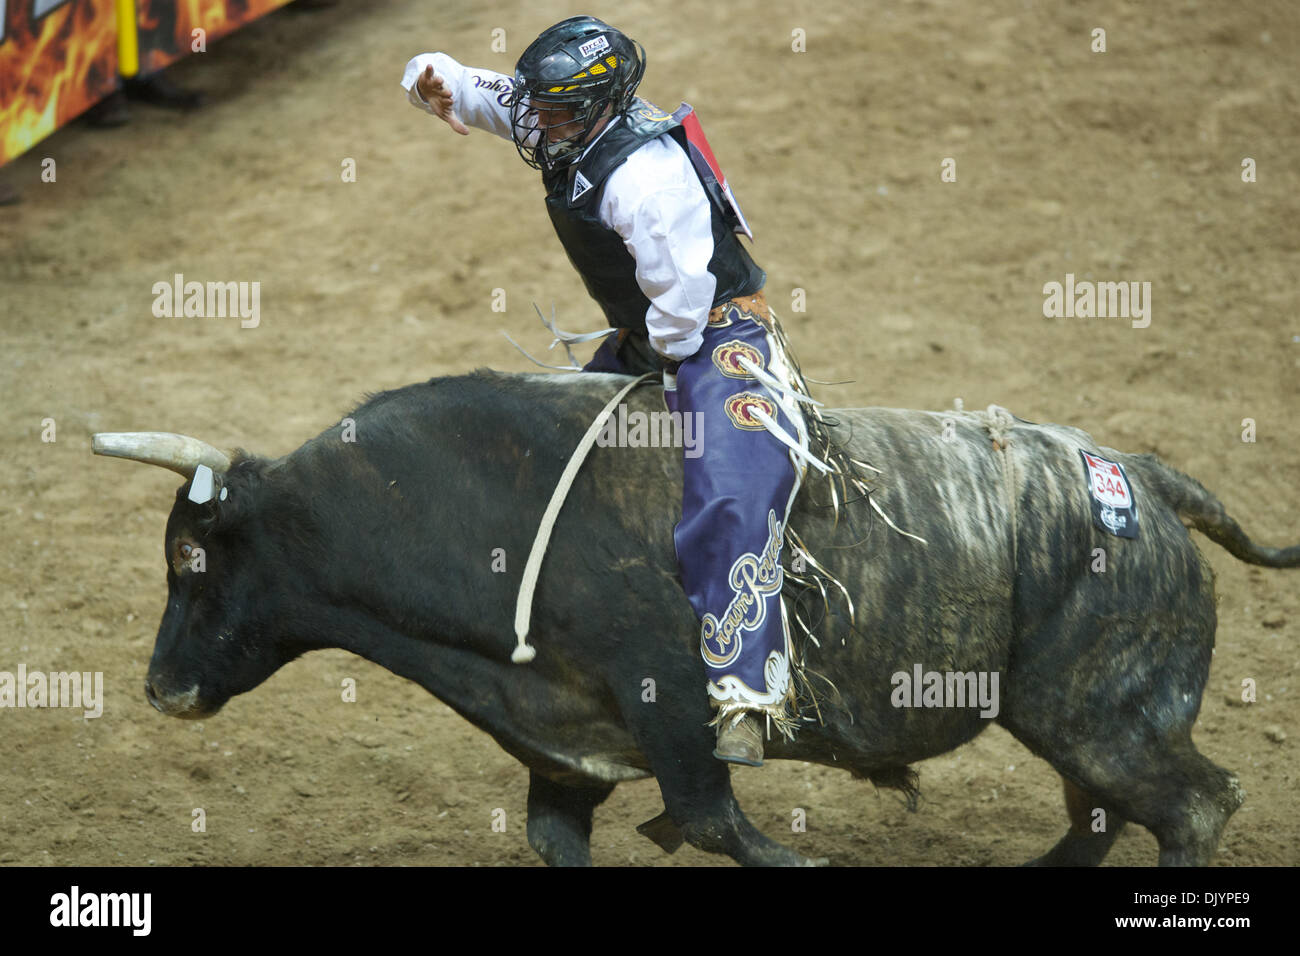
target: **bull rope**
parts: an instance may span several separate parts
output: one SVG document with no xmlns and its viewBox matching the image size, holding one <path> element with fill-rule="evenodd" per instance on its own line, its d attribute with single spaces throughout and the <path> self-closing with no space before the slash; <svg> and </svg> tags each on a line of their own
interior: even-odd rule
<svg viewBox="0 0 1300 956">
<path fill-rule="evenodd" d="M 572 454 L 554 490 L 538 529 L 525 567 L 516 606 L 515 625 L 517 644 L 511 655 L 511 660 L 518 664 L 531 662 L 536 656 L 536 649 L 527 643 L 533 598 L 542 562 L 557 518 L 577 474 L 614 409 L 631 390 L 650 379 L 659 377 L 660 373 L 653 372 L 644 374 L 623 387 L 604 407 L 595 419 Z"/>
<path fill-rule="evenodd" d="M 1009 451 L 1012 440 L 1008 433 L 1015 427 L 1015 416 L 1003 407 L 990 404 L 985 412 L 976 415 L 982 419 L 992 442 L 993 449 L 1000 453 L 1004 473 L 1003 490 L 1003 502 L 1009 519 L 1013 562 L 1013 570 L 1017 565 L 1018 559 L 1017 499 L 1016 492 L 1017 478 L 1014 459 Z"/>
</svg>

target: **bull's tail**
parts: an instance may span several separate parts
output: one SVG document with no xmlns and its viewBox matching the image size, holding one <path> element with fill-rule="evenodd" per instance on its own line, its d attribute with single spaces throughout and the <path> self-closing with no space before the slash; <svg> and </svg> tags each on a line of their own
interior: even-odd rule
<svg viewBox="0 0 1300 956">
<path fill-rule="evenodd" d="M 1146 455 L 1125 456 L 1137 462 L 1148 486 L 1157 491 L 1161 499 L 1179 515 L 1185 525 L 1200 531 L 1240 560 L 1257 565 L 1277 568 L 1300 567 L 1300 545 L 1282 548 L 1260 546 L 1251 540 L 1215 496 L 1194 479 L 1166 465 L 1155 456 Z"/>
</svg>

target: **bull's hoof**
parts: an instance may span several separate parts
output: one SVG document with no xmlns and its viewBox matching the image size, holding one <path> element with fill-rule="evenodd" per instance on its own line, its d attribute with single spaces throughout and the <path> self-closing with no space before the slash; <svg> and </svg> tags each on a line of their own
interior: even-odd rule
<svg viewBox="0 0 1300 956">
<path fill-rule="evenodd" d="M 666 811 L 656 817 L 639 825 L 636 829 L 638 833 L 648 838 L 668 854 L 672 854 L 684 844 L 684 836 L 681 829 L 671 818 Z"/>
</svg>

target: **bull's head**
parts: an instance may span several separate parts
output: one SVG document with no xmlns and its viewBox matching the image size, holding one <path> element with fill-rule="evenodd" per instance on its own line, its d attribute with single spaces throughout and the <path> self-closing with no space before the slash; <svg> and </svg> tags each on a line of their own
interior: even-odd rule
<svg viewBox="0 0 1300 956">
<path fill-rule="evenodd" d="M 145 685 L 146 698 L 160 713 L 183 718 L 200 718 L 218 711 L 230 697 L 253 688 L 283 664 L 270 639 L 275 616 L 285 611 L 255 578 L 255 568 L 275 567 L 285 556 L 273 553 L 277 543 L 260 539 L 258 515 L 266 504 L 260 490 L 265 462 L 253 458 L 234 462 L 219 450 L 197 439 L 168 433 L 106 433 L 93 436 L 94 453 L 127 458 L 168 468 L 186 477 L 167 522 L 164 553 L 167 561 L 168 602 L 159 629 Z"/>
</svg>

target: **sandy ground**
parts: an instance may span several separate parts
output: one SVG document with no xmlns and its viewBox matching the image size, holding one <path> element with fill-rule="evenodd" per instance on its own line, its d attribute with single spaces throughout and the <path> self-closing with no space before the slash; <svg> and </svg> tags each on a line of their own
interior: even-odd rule
<svg viewBox="0 0 1300 956">
<path fill-rule="evenodd" d="M 106 704 L 96 721 L 70 710 L 0 710 L 0 864 L 539 864 L 524 838 L 527 773 L 492 741 L 417 687 L 339 650 L 308 655 L 203 723 L 166 720 L 147 706 L 141 687 L 166 592 L 160 542 L 177 479 L 164 471 L 90 457 L 93 430 L 169 429 L 274 456 L 292 450 L 372 391 L 481 366 L 527 370 L 496 330 L 544 348 L 529 303 L 556 304 L 567 328 L 592 328 L 598 321 L 550 230 L 536 179 L 507 144 L 480 133 L 463 139 L 407 105 L 397 83 L 408 56 L 436 48 L 505 72 L 538 30 L 576 11 L 556 2 L 429 4 L 391 0 L 304 15 L 281 11 L 180 64 L 173 78 L 211 93 L 211 107 L 187 116 L 137 106 L 133 124 L 110 133 L 69 127 L 0 173 L 26 190 L 25 204 L 0 211 L 0 438 L 0 669 L 103 671 Z M 1027 420 L 1067 422 L 1124 451 L 1153 451 L 1213 489 L 1259 541 L 1300 542 L 1300 330 L 1293 279 L 1300 270 L 1296 12 L 1290 3 L 780 3 L 769 0 L 683 7 L 638 1 L 588 4 L 649 48 L 645 96 L 667 107 L 694 103 L 759 237 L 753 249 L 809 375 L 849 383 L 824 392 L 834 405 L 1007 407 Z M 734 773 L 739 799 L 757 826 L 804 853 L 851 865 L 1015 864 L 1045 851 L 1065 829 L 1057 775 L 996 727 L 963 749 L 918 765 L 925 799 L 918 814 L 842 772 L 792 761 Z M 1219 577 L 1220 636 L 1195 740 L 1206 755 L 1238 773 L 1249 799 L 1226 829 L 1217 862 L 1233 866 L 1300 863 L 1300 811 L 1294 756 L 1300 733 L 1300 577 L 1246 567 L 1198 536 Z M 688 847 L 669 858 L 632 829 L 662 808 L 655 783 L 624 784 L 597 813 L 592 851 L 597 864 L 729 864 Z M 1152 283 L 1152 323 L 1142 330 L 1119 318 L 1045 319 L 1042 286 L 1075 277 Z M 155 318 L 151 287 L 173 277 L 261 282 L 261 320 Z M 1146 830 L 1128 828 L 1107 863 L 1150 865 L 1158 848 Z M 39 182 L 40 159 L 57 160 L 57 183 Z M 1259 682 L 1257 703 L 1239 702 L 1243 678 Z M 1091 28 L 1107 29 L 1107 52 L 1090 52 Z M 342 703 L 339 682 L 356 678 L 359 701 Z M 1242 158 L 1256 160 L 1258 182 L 1242 183 Z M 940 181 L 943 158 L 956 159 L 957 182 Z M 807 810 L 807 833 L 791 832 L 793 809 Z M 507 54 L 490 50 L 496 27 L 506 28 Z M 493 289 L 506 289 L 507 313 L 492 312 Z M 44 418 L 55 419 L 57 441 L 41 441 Z M 193 809 L 205 810 L 206 833 L 192 832 Z M 804 30 L 807 52 L 791 51 L 793 30 Z M 344 160 L 356 160 L 356 182 L 342 181 Z"/>
</svg>

